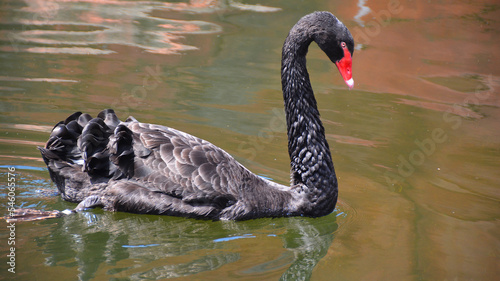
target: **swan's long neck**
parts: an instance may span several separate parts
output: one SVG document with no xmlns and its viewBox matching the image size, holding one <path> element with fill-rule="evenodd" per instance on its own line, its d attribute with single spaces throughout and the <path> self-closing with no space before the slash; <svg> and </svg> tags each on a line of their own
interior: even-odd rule
<svg viewBox="0 0 500 281">
<path fill-rule="evenodd" d="M 288 149 L 291 161 L 291 178 L 292 188 L 300 192 L 306 193 L 311 206 L 311 210 L 305 210 L 321 215 L 332 212 L 336 203 L 338 190 L 336 176 L 330 152 L 312 88 L 306 66 L 306 55 L 308 47 L 312 40 L 308 37 L 297 33 L 292 29 L 283 46 L 282 67 L 281 75 L 287 124 L 288 142 Z"/>
</svg>

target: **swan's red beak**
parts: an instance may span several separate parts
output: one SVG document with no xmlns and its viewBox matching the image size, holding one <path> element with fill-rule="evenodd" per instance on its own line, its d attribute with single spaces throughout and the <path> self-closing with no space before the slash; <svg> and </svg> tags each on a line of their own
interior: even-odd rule
<svg viewBox="0 0 500 281">
<path fill-rule="evenodd" d="M 335 63 L 337 66 L 339 70 L 342 77 L 350 89 L 352 89 L 354 85 L 354 82 L 352 78 L 352 61 L 351 54 L 347 47 L 344 43 L 344 46 L 342 46 L 344 53 L 344 57 Z"/>
</svg>

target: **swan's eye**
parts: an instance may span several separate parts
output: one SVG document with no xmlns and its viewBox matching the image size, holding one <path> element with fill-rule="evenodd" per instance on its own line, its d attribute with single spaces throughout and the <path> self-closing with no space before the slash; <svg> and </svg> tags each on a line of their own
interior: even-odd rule
<svg viewBox="0 0 500 281">
<path fill-rule="evenodd" d="M 342 48 L 346 48 L 346 43 L 345 42 L 341 42 L 341 46 Z"/>
</svg>

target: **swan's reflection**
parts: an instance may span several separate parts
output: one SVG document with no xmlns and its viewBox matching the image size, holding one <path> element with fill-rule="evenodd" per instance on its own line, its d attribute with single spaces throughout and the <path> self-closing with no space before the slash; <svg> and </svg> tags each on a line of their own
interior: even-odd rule
<svg viewBox="0 0 500 281">
<path fill-rule="evenodd" d="M 240 275 L 282 274 L 281 280 L 308 280 L 317 262 L 325 255 L 333 240 L 337 226 L 336 213 L 317 219 L 299 217 L 295 218 L 263 219 L 242 222 L 222 221 L 216 222 L 159 216 L 137 215 L 103 212 L 100 209 L 54 219 L 58 221 L 50 236 L 37 238 L 37 243 L 47 256 L 45 265 L 76 267 L 80 273 L 79 279 L 86 280 L 98 277 L 141 279 L 147 278 L 156 279 L 179 277 L 211 272 L 228 265 Z M 248 251 L 258 252 L 266 249 L 252 248 L 243 245 L 239 239 L 256 239 L 252 245 L 259 245 L 262 238 L 269 239 L 276 239 L 277 258 L 257 264 L 244 260 Z M 281 243 L 286 250 L 279 252 Z"/>
<path fill-rule="evenodd" d="M 282 276 L 280 280 L 308 280 L 311 275 L 314 268 L 321 258 L 325 256 L 334 238 L 334 234 L 338 227 L 337 223 L 333 216 L 329 215 L 315 220 L 300 218 L 290 218 L 289 234 L 284 237 L 284 247 L 290 250 L 294 255 L 294 259 L 291 265 Z"/>
</svg>

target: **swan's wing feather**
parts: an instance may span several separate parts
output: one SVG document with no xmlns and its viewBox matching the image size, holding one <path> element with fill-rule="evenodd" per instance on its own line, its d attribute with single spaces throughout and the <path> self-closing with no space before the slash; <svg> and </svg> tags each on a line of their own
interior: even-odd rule
<svg viewBox="0 0 500 281">
<path fill-rule="evenodd" d="M 133 135 L 134 142 L 133 151 L 149 151 L 142 156 L 136 156 L 134 160 L 134 178 L 145 183 L 149 189 L 173 196 L 191 204 L 206 205 L 214 204 L 222 208 L 234 203 L 240 178 L 248 171 L 226 152 L 211 143 L 183 132 L 163 126 L 134 122 L 129 122 L 127 127 Z M 121 128 L 119 124 L 117 131 Z"/>
</svg>

